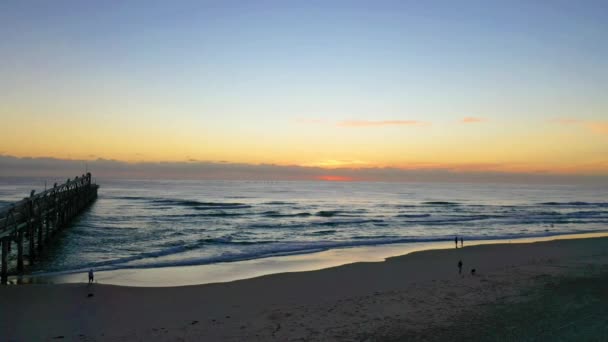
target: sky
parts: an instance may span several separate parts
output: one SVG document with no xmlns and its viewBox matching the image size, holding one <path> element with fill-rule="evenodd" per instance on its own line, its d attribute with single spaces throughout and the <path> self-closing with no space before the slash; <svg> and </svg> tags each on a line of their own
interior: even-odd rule
<svg viewBox="0 0 608 342">
<path fill-rule="evenodd" d="M 365 179 L 390 180 L 381 170 L 401 171 L 405 180 L 413 173 L 440 172 L 446 180 L 461 172 L 473 180 L 494 174 L 559 175 L 608 178 L 608 1 L 99 1 L 4 1 L 0 2 L 0 150 L 2 174 L 32 172 L 32 159 L 61 161 L 66 165 L 110 161 L 139 170 L 136 174 L 180 177 L 180 173 L 155 173 L 140 166 L 168 163 L 190 170 L 193 163 L 202 167 L 195 174 L 205 179 L 206 165 L 227 165 L 239 170 L 239 178 L 259 177 L 244 171 L 273 166 L 272 178 L 293 179 L 290 169 L 307 170 L 299 178 L 330 177 L 359 170 Z M 356 180 L 358 176 L 335 176 Z"/>
</svg>

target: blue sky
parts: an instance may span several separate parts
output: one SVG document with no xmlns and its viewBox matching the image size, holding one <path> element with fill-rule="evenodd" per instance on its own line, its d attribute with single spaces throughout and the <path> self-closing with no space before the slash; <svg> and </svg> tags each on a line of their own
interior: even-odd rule
<svg viewBox="0 0 608 342">
<path fill-rule="evenodd" d="M 38 1 L 3 1 L 0 5 L 0 51 L 2 55 L 0 87 L 3 121 L 17 128 L 0 140 L 1 155 L 88 159 L 98 157 L 131 161 L 226 160 L 239 163 L 274 163 L 286 165 L 325 165 L 326 161 L 360 162 L 368 166 L 413 167 L 417 165 L 503 165 L 505 170 L 591 170 L 602 173 L 608 171 L 606 129 L 608 105 L 605 94 L 608 81 L 608 3 L 604 1 L 216 1 Z M 369 129 L 339 129 L 344 121 L 368 122 Z M 19 143 L 21 137 L 32 133 L 46 138 L 44 142 Z M 64 138 L 53 138 L 44 130 L 65 129 Z M 467 117 L 479 118 L 479 125 L 456 125 Z M 421 125 L 407 125 L 404 121 L 416 121 Z M 383 125 L 378 122 L 401 122 Z"/>
</svg>

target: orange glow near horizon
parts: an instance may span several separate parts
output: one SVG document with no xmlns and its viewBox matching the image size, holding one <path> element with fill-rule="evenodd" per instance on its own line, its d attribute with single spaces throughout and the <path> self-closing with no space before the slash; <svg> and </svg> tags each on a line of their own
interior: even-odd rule
<svg viewBox="0 0 608 342">
<path fill-rule="evenodd" d="M 459 172 L 551 173 L 568 174 L 608 174 L 606 121 L 551 119 L 531 125 L 525 121 L 501 121 L 496 118 L 485 120 L 483 125 L 464 125 L 455 119 L 442 121 L 423 120 L 430 125 L 387 124 L 392 120 L 369 120 L 358 124 L 357 129 L 346 129 L 336 125 L 337 120 L 331 121 L 313 120 L 314 124 L 290 118 L 261 125 L 252 119 L 243 119 L 242 124 L 234 125 L 222 122 L 200 122 L 187 116 L 172 118 L 169 125 L 161 116 L 146 119 L 126 116 L 108 116 L 101 112 L 86 118 L 67 115 L 48 122 L 34 120 L 33 114 L 17 110 L 0 109 L 4 124 L 14 128 L 0 135 L 0 155 L 28 158 L 50 157 L 60 159 L 83 160 L 109 159 L 129 163 L 152 162 L 221 162 L 252 165 L 263 164 L 320 168 L 329 170 L 340 169 L 385 168 L 430 170 L 441 169 Z"/>
<path fill-rule="evenodd" d="M 344 176 L 330 175 L 323 175 L 321 176 L 315 177 L 316 180 L 326 181 L 337 182 L 348 182 L 355 181 L 355 179 L 351 177 Z"/>
</svg>

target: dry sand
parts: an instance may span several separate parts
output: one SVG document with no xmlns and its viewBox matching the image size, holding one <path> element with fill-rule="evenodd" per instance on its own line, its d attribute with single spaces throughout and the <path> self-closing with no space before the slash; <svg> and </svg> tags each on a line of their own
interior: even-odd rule
<svg viewBox="0 0 608 342">
<path fill-rule="evenodd" d="M 78 340 L 245 341 L 334 341 L 433 340 L 520 340 L 525 336 L 542 340 L 557 336 L 585 337 L 599 340 L 606 339 L 608 292 L 596 281 L 608 279 L 608 238 L 590 238 L 521 244 L 500 244 L 475 246 L 458 249 L 422 251 L 376 263 L 357 263 L 316 271 L 278 274 L 226 283 L 178 287 L 148 288 L 77 284 L 5 286 L 0 288 L 0 340 L 19 341 L 58 339 Z M 458 275 L 457 260 L 464 262 L 463 275 Z M 477 276 L 469 275 L 470 268 L 477 269 Z M 575 323 L 581 317 L 586 318 L 583 323 Z"/>
</svg>

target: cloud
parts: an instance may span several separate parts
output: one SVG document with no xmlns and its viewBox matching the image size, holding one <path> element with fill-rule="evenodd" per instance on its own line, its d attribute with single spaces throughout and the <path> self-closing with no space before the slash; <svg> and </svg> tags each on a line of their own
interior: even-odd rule
<svg viewBox="0 0 608 342">
<path fill-rule="evenodd" d="M 407 126 L 426 125 L 427 123 L 415 120 L 384 120 L 380 121 L 358 120 L 347 120 L 343 121 L 337 122 L 337 126 L 342 127 L 367 127 L 390 126 Z"/>
<path fill-rule="evenodd" d="M 484 122 L 487 120 L 482 118 L 476 117 L 464 117 L 460 122 L 465 124 L 478 123 Z"/>
<path fill-rule="evenodd" d="M 571 125 L 580 127 L 586 129 L 592 133 L 602 135 L 608 135 L 608 121 L 586 121 L 578 119 L 568 118 L 559 118 L 551 121 L 551 122 L 563 125 Z"/>
<path fill-rule="evenodd" d="M 551 122 L 564 125 L 577 125 L 583 123 L 583 121 L 578 119 L 570 118 L 556 118 L 558 119 L 553 119 Z"/>
<path fill-rule="evenodd" d="M 295 120 L 296 123 L 303 124 L 323 124 L 327 123 L 327 121 L 323 119 L 304 118 L 299 118 Z"/>
<path fill-rule="evenodd" d="M 334 125 L 338 127 L 370 127 L 393 126 L 408 126 L 425 125 L 429 125 L 429 123 L 416 120 L 345 120 L 336 122 L 332 122 L 327 120 L 322 119 L 304 118 L 300 118 L 293 121 L 299 124 L 310 125 Z"/>
<path fill-rule="evenodd" d="M 89 170 L 96 179 L 116 178 L 121 179 L 179 179 L 202 180 L 271 180 L 275 181 L 316 180 L 346 180 L 396 182 L 497 182 L 528 183 L 593 183 L 606 184 L 608 180 L 608 163 L 604 161 L 598 164 L 588 165 L 586 169 L 572 167 L 572 170 L 550 171 L 521 166 L 511 168 L 507 165 L 463 165 L 413 164 L 407 167 L 351 167 L 329 168 L 287 165 L 231 163 L 223 163 L 207 161 L 161 162 L 127 162 L 105 159 L 87 160 Z M 10 156 L 0 156 L 0 177 L 33 177 L 50 181 L 62 181 L 84 173 L 83 160 L 69 160 L 50 158 L 22 158 Z"/>
<path fill-rule="evenodd" d="M 608 122 L 587 122 L 583 125 L 592 132 L 596 134 L 608 135 Z"/>
<path fill-rule="evenodd" d="M 328 160 L 322 160 L 314 162 L 302 164 L 299 166 L 310 167 L 336 168 L 345 167 L 354 167 L 358 166 L 369 165 L 369 163 L 364 161 L 356 160 L 338 160 L 330 159 Z"/>
</svg>

